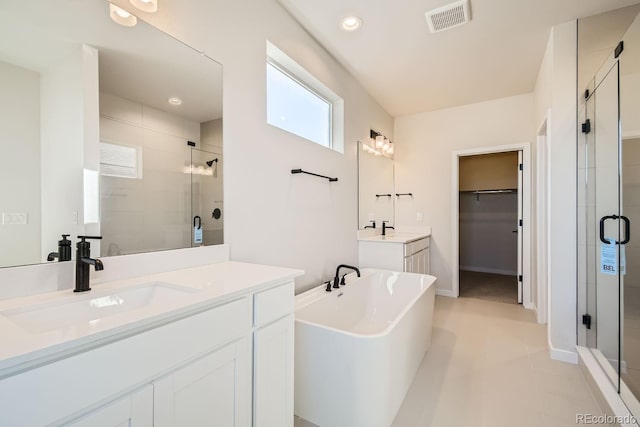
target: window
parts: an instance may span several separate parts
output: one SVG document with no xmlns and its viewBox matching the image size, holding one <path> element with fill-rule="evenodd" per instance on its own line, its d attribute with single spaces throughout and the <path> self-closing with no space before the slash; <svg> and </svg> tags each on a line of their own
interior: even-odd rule
<svg viewBox="0 0 640 427">
<path fill-rule="evenodd" d="M 294 61 L 270 43 L 267 43 L 267 62 L 266 66 L 267 84 L 267 123 L 328 148 L 338 151 L 343 153 L 343 101 L 334 93 Z"/>
<path fill-rule="evenodd" d="M 104 142 L 100 142 L 100 175 L 124 178 L 142 178 L 141 155 L 141 150 L 136 147 L 115 144 Z"/>
</svg>

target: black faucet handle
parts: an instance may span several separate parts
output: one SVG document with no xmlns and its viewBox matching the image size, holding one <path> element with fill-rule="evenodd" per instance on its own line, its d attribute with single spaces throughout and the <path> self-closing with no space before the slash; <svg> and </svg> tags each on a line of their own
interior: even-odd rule
<svg viewBox="0 0 640 427">
<path fill-rule="evenodd" d="M 341 279 L 340 281 L 340 285 L 343 286 L 347 285 L 346 284 L 345 278 L 347 274 L 344 274 Z"/>
<path fill-rule="evenodd" d="M 84 239 L 101 240 L 102 238 L 102 236 L 82 236 L 78 235 L 80 236 L 76 236 L 84 242 L 86 240 Z"/>
<path fill-rule="evenodd" d="M 326 287 L 325 291 L 327 292 L 331 292 L 331 289 L 332 281 L 330 280 L 325 283 Z"/>
</svg>

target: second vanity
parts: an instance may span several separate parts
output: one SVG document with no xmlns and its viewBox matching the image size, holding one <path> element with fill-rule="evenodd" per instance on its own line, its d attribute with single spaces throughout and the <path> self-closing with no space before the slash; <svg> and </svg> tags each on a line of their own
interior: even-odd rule
<svg viewBox="0 0 640 427">
<path fill-rule="evenodd" d="M 375 268 L 424 274 L 430 274 L 430 230 L 419 232 L 394 231 L 383 236 L 379 234 L 359 233 L 358 239 L 359 253 L 359 266 L 365 268 Z"/>
<path fill-rule="evenodd" d="M 205 425 L 228 426 L 293 426 L 293 331 L 294 277 L 303 273 L 298 270 L 227 261 L 103 283 L 80 296 L 67 290 L 0 301 L 0 399 L 3 403 L 0 425 L 18 426 L 70 425 L 75 426 L 194 426 Z"/>
</svg>

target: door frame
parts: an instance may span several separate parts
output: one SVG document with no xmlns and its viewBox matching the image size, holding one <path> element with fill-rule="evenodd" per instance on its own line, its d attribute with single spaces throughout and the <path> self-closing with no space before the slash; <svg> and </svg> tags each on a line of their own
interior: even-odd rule
<svg viewBox="0 0 640 427">
<path fill-rule="evenodd" d="M 523 225 L 522 229 L 523 239 L 522 255 L 523 259 L 523 306 L 528 309 L 534 308 L 532 303 L 531 292 L 531 179 L 531 152 L 530 142 L 484 147 L 456 151 L 452 151 L 452 193 L 451 204 L 452 230 L 452 275 L 453 293 L 455 297 L 459 297 L 459 158 L 468 156 L 497 153 L 516 151 L 522 150 L 523 156 L 523 187 L 522 191 L 523 199 Z"/>
<path fill-rule="evenodd" d="M 537 313 L 537 322 L 541 324 L 548 324 L 549 320 L 550 292 L 549 293 L 550 273 L 549 245 L 550 239 L 550 205 L 549 201 L 550 187 L 550 149 L 550 136 L 549 132 L 551 111 L 547 110 L 546 114 L 537 134 L 537 175 L 536 198 L 536 226 L 537 231 L 536 244 L 536 261 L 537 273 L 536 277 L 537 289 L 537 303 L 535 309 Z"/>
</svg>

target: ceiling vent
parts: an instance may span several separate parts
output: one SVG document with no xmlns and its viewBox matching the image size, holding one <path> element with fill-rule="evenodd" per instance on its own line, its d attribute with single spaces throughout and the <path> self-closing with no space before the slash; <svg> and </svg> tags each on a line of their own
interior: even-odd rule
<svg viewBox="0 0 640 427">
<path fill-rule="evenodd" d="M 425 13 L 430 30 L 434 33 L 442 31 L 463 25 L 469 22 L 470 19 L 469 6 L 468 0 L 463 0 L 429 11 Z"/>
</svg>

